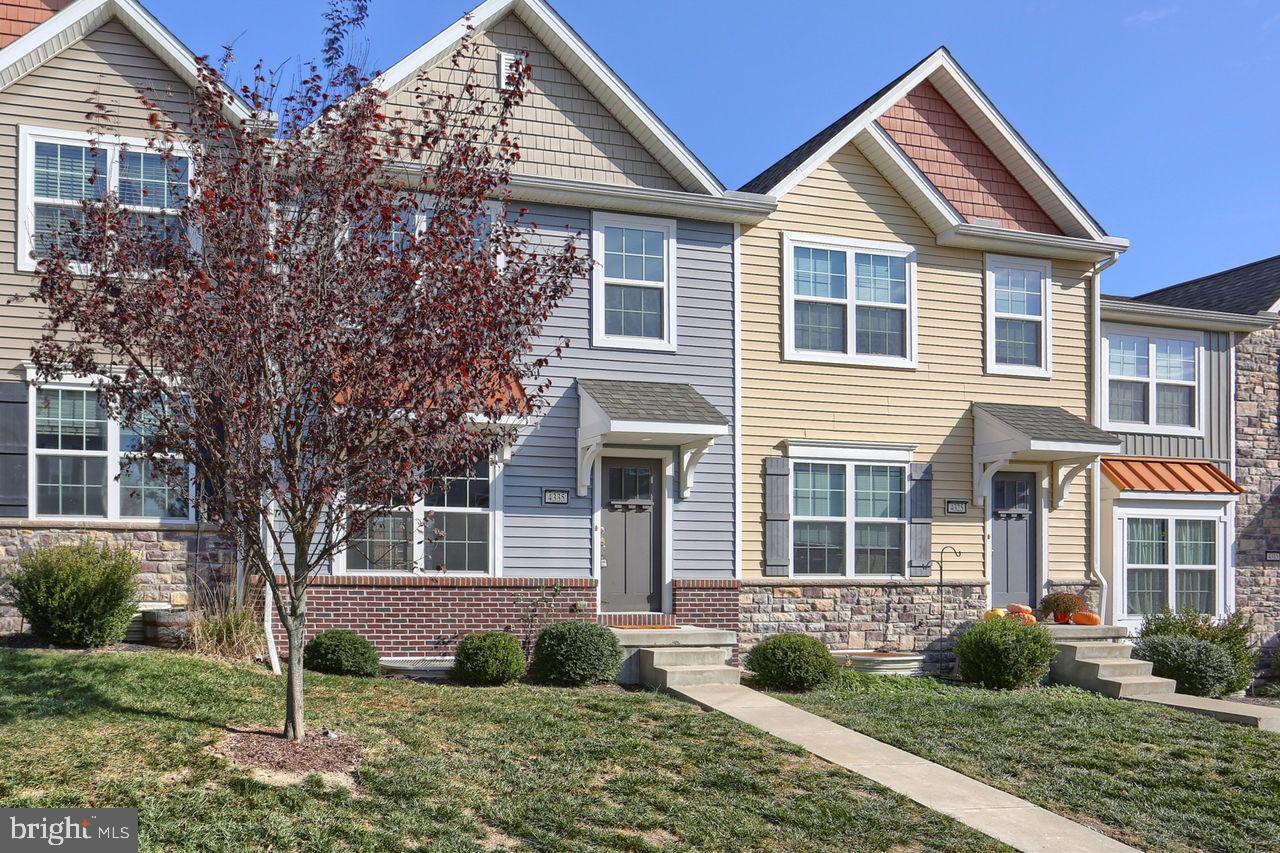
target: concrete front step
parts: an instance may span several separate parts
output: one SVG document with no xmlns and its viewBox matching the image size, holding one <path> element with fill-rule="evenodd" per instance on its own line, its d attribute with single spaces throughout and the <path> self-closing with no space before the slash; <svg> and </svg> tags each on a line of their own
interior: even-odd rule
<svg viewBox="0 0 1280 853">
<path fill-rule="evenodd" d="M 650 670 L 652 680 L 646 680 L 646 686 L 656 689 L 713 685 L 735 685 L 740 683 L 740 671 L 736 668 L 725 665 L 710 665 L 706 666 L 682 666 L 656 667 Z"/>
<path fill-rule="evenodd" d="M 1152 664 L 1148 661 L 1133 659 L 1126 657 L 1113 656 L 1102 658 L 1076 658 L 1075 662 L 1086 676 L 1091 675 L 1095 678 L 1104 680 L 1124 676 L 1150 676 L 1152 672 Z"/>
<path fill-rule="evenodd" d="M 1098 637 L 1096 630 L 1085 630 L 1086 636 L 1075 639 L 1056 639 L 1058 654 L 1051 663 L 1050 674 L 1054 682 L 1072 685 L 1113 698 L 1139 698 L 1173 693 L 1176 684 L 1171 680 L 1153 676 L 1151 662 L 1130 659 L 1132 647 L 1128 642 L 1118 642 L 1112 637 Z M 1060 629 L 1064 627 L 1094 629 L 1109 626 L 1053 626 Z"/>
<path fill-rule="evenodd" d="M 664 647 L 640 649 L 637 654 L 640 684 L 655 689 L 716 684 L 738 684 L 740 679 L 739 669 L 725 665 L 726 655 L 722 649 L 711 647 Z"/>
<path fill-rule="evenodd" d="M 720 653 L 715 663 L 723 665 L 729 658 L 737 644 L 736 632 L 692 626 L 680 626 L 676 628 L 644 628 L 632 629 L 617 627 L 610 628 L 619 641 L 624 653 L 624 660 L 617 680 L 623 684 L 647 684 L 642 678 L 640 662 L 640 652 L 645 649 L 656 650 L 698 650 L 704 652 L 710 650 Z"/>
<path fill-rule="evenodd" d="M 723 649 L 712 647 L 667 647 L 663 648 L 648 648 L 639 650 L 641 668 L 646 666 L 657 667 L 711 665 L 724 665 L 726 661 L 726 653 Z"/>
<path fill-rule="evenodd" d="M 1130 636 L 1127 628 L 1110 625 L 1087 626 L 1075 625 L 1063 625 L 1049 622 L 1046 627 L 1055 641 L 1074 642 L 1096 640 L 1126 640 Z"/>
<path fill-rule="evenodd" d="M 1113 698 L 1130 699 L 1147 699 L 1154 696 L 1173 695 L 1176 684 L 1173 680 L 1149 675 L 1133 675 L 1131 676 L 1120 676 L 1104 679 L 1098 679 L 1096 688 L 1085 688 Z"/>
</svg>

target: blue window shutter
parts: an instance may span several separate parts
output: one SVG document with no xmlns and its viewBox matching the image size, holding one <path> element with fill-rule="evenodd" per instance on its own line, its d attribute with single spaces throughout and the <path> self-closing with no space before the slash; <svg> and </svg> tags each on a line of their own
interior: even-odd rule
<svg viewBox="0 0 1280 853">
<path fill-rule="evenodd" d="M 765 558 L 764 575 L 782 577 L 788 576 L 791 556 L 790 531 L 790 516 L 791 496 L 789 459 L 782 457 L 765 457 Z"/>
<path fill-rule="evenodd" d="M 21 518 L 28 516 L 28 484 L 29 386 L 24 381 L 0 381 L 0 517 Z"/>
<path fill-rule="evenodd" d="M 931 572 L 933 506 L 932 483 L 933 479 L 931 463 L 911 463 L 910 468 L 910 478 L 908 499 L 910 516 L 910 548 L 909 571 L 910 577 L 930 577 Z"/>
</svg>

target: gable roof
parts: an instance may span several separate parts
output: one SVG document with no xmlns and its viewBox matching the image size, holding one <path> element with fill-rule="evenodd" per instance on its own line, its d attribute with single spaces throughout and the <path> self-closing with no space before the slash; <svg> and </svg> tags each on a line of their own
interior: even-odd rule
<svg viewBox="0 0 1280 853">
<path fill-rule="evenodd" d="M 0 50 L 0 90 L 4 89 L 114 18 L 118 20 L 192 88 L 200 86 L 195 54 L 175 36 L 136 0 L 77 0 Z M 244 121 L 252 118 L 252 111 L 233 89 L 223 86 L 227 96 L 227 112 L 234 121 Z"/>
<path fill-rule="evenodd" d="M 625 421 L 642 421 L 705 424 L 723 426 L 728 424 L 727 418 L 689 384 L 624 380 L 577 379 L 578 389 L 592 398 L 610 418 Z"/>
<path fill-rule="evenodd" d="M 973 404 L 974 410 L 984 412 L 1008 426 L 1032 441 L 1061 442 L 1088 444 L 1119 445 L 1122 441 L 1114 435 L 1098 428 L 1083 419 L 1056 406 L 992 403 L 979 402 Z"/>
<path fill-rule="evenodd" d="M 866 142 L 886 149 L 886 157 L 908 169 L 911 182 L 927 181 L 919 171 L 900 161 L 907 158 L 877 126 L 875 120 L 923 82 L 930 81 L 972 130 L 1005 166 L 1051 219 L 1069 237 L 1097 241 L 1115 241 L 1117 251 L 1127 247 L 1127 243 L 1107 236 L 1106 232 L 1029 145 L 943 46 L 937 49 L 886 86 L 742 186 L 742 190 L 782 196 L 843 147 L 866 133 Z M 953 208 L 938 204 L 942 194 L 924 190 L 920 197 L 938 206 L 939 223 L 963 224 Z"/>
<path fill-rule="evenodd" d="M 403 85 L 419 70 L 440 60 L 451 52 L 471 27 L 478 32 L 508 14 L 515 14 L 582 83 L 588 90 L 686 190 L 723 197 L 726 189 L 715 176 L 545 0 L 486 0 L 479 6 L 392 66 L 375 80 L 374 84 L 390 94 Z"/>
<path fill-rule="evenodd" d="M 1276 311 L 1280 306 L 1280 255 L 1271 257 L 1160 289 L 1134 297 L 1133 301 L 1176 307 L 1249 315 Z"/>
</svg>

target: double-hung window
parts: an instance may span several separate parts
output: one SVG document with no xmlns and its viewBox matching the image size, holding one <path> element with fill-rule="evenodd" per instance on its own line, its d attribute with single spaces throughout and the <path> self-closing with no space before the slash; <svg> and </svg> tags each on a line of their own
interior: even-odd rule
<svg viewBox="0 0 1280 853">
<path fill-rule="evenodd" d="M 1188 610 L 1209 614 L 1218 614 L 1219 581 L 1221 577 L 1222 551 L 1218 542 L 1220 521 L 1207 518 L 1186 518 L 1153 515 L 1124 518 L 1123 522 L 1125 569 L 1125 606 L 1127 616 L 1139 617 L 1167 610 Z"/>
<path fill-rule="evenodd" d="M 19 130 L 19 208 L 17 265 L 19 270 L 33 271 L 37 260 L 47 255 L 56 241 L 64 251 L 70 251 L 69 231 L 72 223 L 83 221 L 82 201 L 98 201 L 114 191 L 139 224 L 177 236 L 178 212 L 185 202 L 189 184 L 189 159 L 178 154 L 168 159 L 147 148 L 146 140 L 108 137 L 92 142 L 89 133 L 22 126 Z"/>
<path fill-rule="evenodd" d="M 675 351 L 677 338 L 676 305 L 676 223 L 671 220 L 616 215 L 596 212 L 593 216 L 593 242 L 592 339 L 595 346 L 650 350 Z"/>
<path fill-rule="evenodd" d="M 1200 434 L 1198 381 L 1202 335 L 1196 332 L 1158 331 L 1126 327 L 1109 327 L 1105 335 L 1107 378 L 1107 427 L 1119 430 L 1181 434 Z"/>
<path fill-rule="evenodd" d="M 906 573 L 907 535 L 907 467 L 902 464 L 861 463 L 841 461 L 794 461 L 792 467 L 792 573 L 796 576 L 900 576 Z"/>
<path fill-rule="evenodd" d="M 987 255 L 985 272 L 987 317 L 986 357 L 987 373 L 1047 377 L 1052 373 L 1052 314 L 1051 309 L 1052 273 L 1050 261 L 991 255 Z"/>
<path fill-rule="evenodd" d="M 343 571 L 353 573 L 392 573 L 418 570 L 434 573 L 490 574 L 494 569 L 497 545 L 495 508 L 499 503 L 495 495 L 493 465 L 482 461 L 463 475 L 452 479 L 445 489 L 412 504 L 393 508 L 370 518 L 364 526 L 353 534 L 345 551 Z"/>
<path fill-rule="evenodd" d="M 34 517 L 46 518 L 155 519 L 167 521 L 190 521 L 193 517 L 193 478 L 189 466 L 180 466 L 178 473 L 157 465 L 142 454 L 147 428 L 145 424 L 123 425 L 109 418 L 102 408 L 98 391 L 88 384 L 58 383 L 31 388 L 29 400 L 31 412 L 30 455 L 31 486 L 29 499 Z"/>
<path fill-rule="evenodd" d="M 911 246 L 789 233 L 784 238 L 785 268 L 785 355 L 792 360 L 912 367 L 916 364 L 915 321 L 915 253 Z"/>
</svg>

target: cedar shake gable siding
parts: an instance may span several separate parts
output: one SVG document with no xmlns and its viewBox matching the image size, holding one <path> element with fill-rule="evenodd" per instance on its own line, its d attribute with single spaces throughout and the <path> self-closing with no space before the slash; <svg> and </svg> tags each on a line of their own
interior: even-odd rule
<svg viewBox="0 0 1280 853">
<path fill-rule="evenodd" d="M 6 47 L 72 4 L 75 0 L 0 0 L 0 48 Z"/>
<path fill-rule="evenodd" d="M 878 123 L 956 210 L 970 222 L 980 219 L 994 220 L 1007 229 L 1057 235 L 1064 234 L 997 157 L 980 139 L 932 84 L 925 80 L 880 116 Z"/>
</svg>

